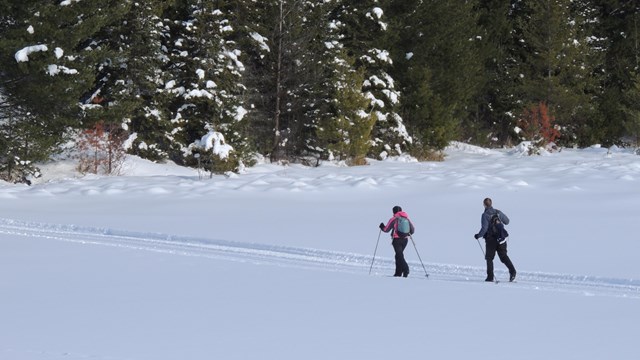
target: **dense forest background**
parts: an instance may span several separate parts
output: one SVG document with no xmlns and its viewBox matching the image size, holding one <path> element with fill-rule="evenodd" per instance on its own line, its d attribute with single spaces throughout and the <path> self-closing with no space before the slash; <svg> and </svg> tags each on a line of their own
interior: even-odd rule
<svg viewBox="0 0 640 360">
<path fill-rule="evenodd" d="M 323 159 L 342 160 L 357 166 L 367 157 L 382 158 L 408 152 L 419 159 L 435 159 L 449 141 L 458 140 L 485 146 L 503 146 L 530 140 L 539 145 L 576 146 L 624 144 L 638 146 L 640 131 L 640 2 L 633 0 L 415 0 L 56 0 L 0 0 L 0 178 L 17 182 L 38 173 L 34 163 L 45 161 L 70 143 L 87 149 L 98 139 L 150 160 L 170 160 L 185 166 L 204 166 L 213 171 L 230 171 L 250 164 L 256 153 L 277 161 L 296 161 L 314 164 Z"/>
</svg>

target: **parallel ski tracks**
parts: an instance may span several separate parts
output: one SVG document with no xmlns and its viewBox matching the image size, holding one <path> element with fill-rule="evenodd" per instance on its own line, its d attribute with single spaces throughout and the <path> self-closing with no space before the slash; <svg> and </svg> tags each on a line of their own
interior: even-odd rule
<svg viewBox="0 0 640 360">
<path fill-rule="evenodd" d="M 371 255 L 284 246 L 247 243 L 150 233 L 141 233 L 101 228 L 82 227 L 70 225 L 27 222 L 0 218 L 0 235 L 39 238 L 92 245 L 107 246 L 187 256 L 193 256 L 248 263 L 352 273 L 367 275 L 372 261 Z M 640 280 L 535 272 L 518 272 L 518 283 L 501 282 L 494 286 L 505 286 L 537 290 L 577 293 L 589 296 L 608 296 L 640 299 Z M 428 281 L 466 282 L 481 284 L 485 274 L 483 268 L 450 264 L 440 264 L 430 263 L 425 265 L 430 276 Z M 394 269 L 393 259 L 376 257 L 373 274 L 390 274 Z M 412 271 L 409 279 L 426 279 L 422 266 L 418 263 L 410 263 Z M 495 276 L 507 278 L 508 274 L 497 272 Z"/>
</svg>

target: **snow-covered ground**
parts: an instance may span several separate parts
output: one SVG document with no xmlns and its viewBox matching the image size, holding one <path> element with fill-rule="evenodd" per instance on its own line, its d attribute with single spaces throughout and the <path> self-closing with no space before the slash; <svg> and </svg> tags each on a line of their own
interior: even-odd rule
<svg viewBox="0 0 640 360">
<path fill-rule="evenodd" d="M 328 164 L 315 168 L 262 164 L 234 176 L 203 177 L 193 170 L 129 158 L 124 177 L 75 176 L 72 163 L 45 166 L 46 177 L 31 187 L 0 183 L 3 212 L 0 216 L 0 359 L 17 360 L 84 359 L 110 360 L 247 359 L 377 359 L 406 358 L 461 359 L 636 359 L 639 352 L 636 338 L 640 332 L 640 247 L 638 240 L 640 213 L 640 157 L 627 150 L 595 148 L 524 157 L 520 149 L 491 150 L 453 143 L 442 163 L 421 163 L 402 157 L 351 168 Z M 485 283 L 483 251 L 472 236 L 479 230 L 483 199 L 488 196 L 510 217 L 509 253 L 518 271 L 518 282 Z M 388 221 L 393 205 L 401 205 L 416 225 L 415 243 L 430 277 L 426 276 L 412 243 L 405 252 L 412 271 L 408 279 L 393 278 L 393 253 L 388 235 L 381 235 L 371 276 L 369 270 L 379 234 L 378 223 Z M 507 280 L 504 266 L 495 259 L 498 279 Z"/>
</svg>

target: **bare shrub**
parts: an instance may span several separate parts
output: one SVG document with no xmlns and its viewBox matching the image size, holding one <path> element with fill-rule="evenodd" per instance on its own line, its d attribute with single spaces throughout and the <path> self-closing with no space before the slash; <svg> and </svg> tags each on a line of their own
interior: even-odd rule
<svg viewBox="0 0 640 360">
<path fill-rule="evenodd" d="M 125 159 L 126 153 L 123 144 L 126 139 L 126 132 L 120 127 L 114 124 L 109 124 L 105 125 L 101 120 L 91 128 L 83 131 L 78 139 L 77 146 L 80 153 L 79 158 L 78 170 L 82 173 L 88 173 L 110 175 L 119 175 Z"/>
</svg>

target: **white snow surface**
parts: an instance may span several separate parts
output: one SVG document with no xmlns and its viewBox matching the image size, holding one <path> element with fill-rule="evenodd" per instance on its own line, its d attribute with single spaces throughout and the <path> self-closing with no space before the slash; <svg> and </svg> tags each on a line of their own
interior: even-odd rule
<svg viewBox="0 0 640 360">
<path fill-rule="evenodd" d="M 0 219 L 0 359 L 23 360 L 93 359 L 104 360 L 249 359 L 584 359 L 637 359 L 637 336 L 640 332 L 640 246 L 638 240 L 640 157 L 621 148 L 566 149 L 541 156 L 525 156 L 517 151 L 485 149 L 454 142 L 447 150 L 445 162 L 418 162 L 406 155 L 351 168 L 327 162 L 316 168 L 262 163 L 234 176 L 203 177 L 195 170 L 129 158 L 122 177 L 77 176 L 74 163 L 59 162 L 41 166 L 46 176 L 31 186 L 0 183 L 3 212 Z M 509 284 L 505 267 L 495 259 L 497 284 L 483 282 L 485 260 L 473 235 L 479 230 L 483 199 L 488 196 L 510 217 L 508 251 L 518 271 L 517 282 Z M 412 274 L 407 278 L 393 278 L 393 253 L 388 234 L 379 235 L 378 223 L 389 220 L 393 205 L 403 206 L 417 229 L 405 252 Z"/>
</svg>

